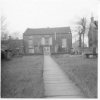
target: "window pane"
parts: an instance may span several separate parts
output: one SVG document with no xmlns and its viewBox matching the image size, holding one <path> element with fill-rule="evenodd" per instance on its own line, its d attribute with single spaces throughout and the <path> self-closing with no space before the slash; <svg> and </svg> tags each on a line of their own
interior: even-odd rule
<svg viewBox="0 0 100 100">
<path fill-rule="evenodd" d="M 29 40 L 28 43 L 29 48 L 33 48 L 33 40 Z"/>
<path fill-rule="evenodd" d="M 66 48 L 66 39 L 62 39 L 62 48 Z"/>
</svg>

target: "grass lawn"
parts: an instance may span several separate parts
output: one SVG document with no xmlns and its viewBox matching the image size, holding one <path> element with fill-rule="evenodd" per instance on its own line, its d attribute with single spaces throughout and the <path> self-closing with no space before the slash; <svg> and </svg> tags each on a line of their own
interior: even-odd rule
<svg viewBox="0 0 100 100">
<path fill-rule="evenodd" d="M 25 57 L 14 58 L 10 61 L 2 61 L 1 68 L 1 86 L 2 84 L 1 93 L 1 97 L 4 98 L 39 98 L 44 97 L 44 92 L 43 75 L 43 56 L 23 56 Z"/>
<path fill-rule="evenodd" d="M 61 66 L 62 70 L 68 75 L 69 75 L 69 77 L 72 81 L 76 83 L 77 86 L 81 89 L 85 96 L 85 97 L 90 98 L 97 98 L 97 75 L 98 75 L 97 68 L 97 59 L 87 59 L 81 56 L 77 56 L 73 55 L 75 56 L 63 55 L 57 55 L 53 56 L 53 57 L 57 63 Z"/>
</svg>

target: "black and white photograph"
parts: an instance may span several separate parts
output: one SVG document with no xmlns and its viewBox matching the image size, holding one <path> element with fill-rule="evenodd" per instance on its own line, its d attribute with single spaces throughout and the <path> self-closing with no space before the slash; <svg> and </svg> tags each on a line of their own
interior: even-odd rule
<svg viewBox="0 0 100 100">
<path fill-rule="evenodd" d="M 68 98 L 66 99 L 72 98 L 77 99 L 77 98 L 81 99 L 85 98 L 86 99 L 98 99 L 98 9 L 100 0 L 0 0 L 1 14 L 0 13 L 1 29 L 0 27 L 1 34 L 1 38 L 0 42 L 1 46 L 1 70 L 0 68 L 1 73 L 0 82 L 1 82 L 0 87 L 1 98 L 33 98 L 33 99 L 37 98 L 42 99 L 55 98 L 59 99 L 60 98 Z"/>
</svg>

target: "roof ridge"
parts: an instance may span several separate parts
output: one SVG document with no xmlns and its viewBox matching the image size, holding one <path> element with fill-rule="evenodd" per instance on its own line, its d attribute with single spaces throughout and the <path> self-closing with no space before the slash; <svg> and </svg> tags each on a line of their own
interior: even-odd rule
<svg viewBox="0 0 100 100">
<path fill-rule="evenodd" d="M 48 27 L 36 28 L 26 28 L 29 29 L 50 29 L 61 28 L 70 28 L 70 26 L 66 26 L 68 27 Z"/>
<path fill-rule="evenodd" d="M 26 35 L 39 34 L 47 34 L 56 33 L 54 32 L 59 33 L 70 33 L 71 32 L 71 28 L 69 27 L 55 27 L 51 28 L 27 28 L 25 32 L 24 31 L 24 35 L 28 34 Z"/>
</svg>

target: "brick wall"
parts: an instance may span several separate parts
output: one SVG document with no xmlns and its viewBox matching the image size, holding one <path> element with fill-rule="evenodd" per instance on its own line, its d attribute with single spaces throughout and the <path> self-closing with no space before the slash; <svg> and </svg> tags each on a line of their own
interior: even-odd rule
<svg viewBox="0 0 100 100">
<path fill-rule="evenodd" d="M 56 51 L 60 52 L 58 53 L 65 53 L 70 52 L 70 50 L 72 46 L 72 38 L 71 34 L 61 33 L 62 34 L 59 33 L 57 34 L 56 35 L 56 41 L 55 38 L 55 34 L 43 34 L 39 35 L 41 34 L 36 35 L 36 34 L 31 36 L 32 41 L 33 39 L 33 45 L 34 53 L 37 54 L 43 54 L 43 47 L 47 45 L 42 45 L 41 43 L 42 37 L 47 37 L 45 36 L 49 37 L 52 37 L 52 46 L 51 44 L 50 49 L 51 53 L 55 53 L 55 49 L 56 47 L 60 49 Z M 30 36 L 23 36 L 24 44 L 24 49 L 26 54 L 30 53 L 29 52 L 29 49 L 28 44 L 29 38 Z M 62 48 L 62 39 L 66 39 L 66 47 L 68 48 L 63 49 L 65 48 Z"/>
</svg>

